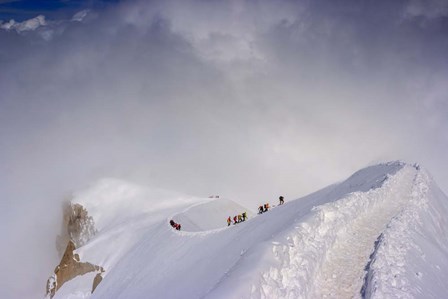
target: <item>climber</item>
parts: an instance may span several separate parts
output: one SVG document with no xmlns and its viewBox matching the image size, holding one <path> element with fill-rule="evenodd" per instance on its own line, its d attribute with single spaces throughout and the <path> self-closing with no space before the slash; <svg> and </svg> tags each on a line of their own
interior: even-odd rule
<svg viewBox="0 0 448 299">
<path fill-rule="evenodd" d="M 180 231 L 181 229 L 181 225 L 177 223 L 173 220 L 171 219 L 169 222 L 171 226 L 175 229 Z"/>
<path fill-rule="evenodd" d="M 264 212 L 263 207 L 264 206 L 259 206 L 258 211 L 259 211 L 258 214 L 262 214 Z"/>
<path fill-rule="evenodd" d="M 238 223 L 242 222 L 242 217 L 240 213 L 238 216 Z"/>
<path fill-rule="evenodd" d="M 229 225 L 230 227 L 230 225 L 232 221 L 231 220 L 231 216 L 229 216 L 227 220 L 228 227 Z"/>
<path fill-rule="evenodd" d="M 284 203 L 284 198 L 285 197 L 281 196 L 279 198 L 279 205 L 285 204 Z"/>
<path fill-rule="evenodd" d="M 245 221 L 247 218 L 247 214 L 248 213 L 244 212 L 242 214 L 242 221 Z"/>
<path fill-rule="evenodd" d="M 234 224 L 235 224 L 239 223 L 237 221 L 237 216 L 234 216 L 233 221 L 234 219 Z"/>
<path fill-rule="evenodd" d="M 264 212 L 267 212 L 269 209 L 269 203 L 266 203 L 264 206 Z"/>
</svg>

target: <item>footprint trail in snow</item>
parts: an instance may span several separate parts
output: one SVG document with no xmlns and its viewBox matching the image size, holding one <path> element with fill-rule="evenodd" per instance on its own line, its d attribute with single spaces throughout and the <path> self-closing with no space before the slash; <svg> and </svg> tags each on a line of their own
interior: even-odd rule
<svg viewBox="0 0 448 299">
<path fill-rule="evenodd" d="M 333 245 L 327 253 L 326 259 L 316 277 L 313 298 L 361 298 L 361 290 L 364 280 L 366 266 L 369 261 L 369 257 L 373 250 L 375 242 L 392 218 L 399 213 L 411 196 L 413 177 L 416 171 L 408 167 L 400 177 L 392 178 L 395 180 L 384 190 L 378 190 L 378 192 L 366 193 L 367 196 L 373 196 L 375 204 L 371 209 L 360 215 L 350 223 L 341 229 Z"/>
</svg>

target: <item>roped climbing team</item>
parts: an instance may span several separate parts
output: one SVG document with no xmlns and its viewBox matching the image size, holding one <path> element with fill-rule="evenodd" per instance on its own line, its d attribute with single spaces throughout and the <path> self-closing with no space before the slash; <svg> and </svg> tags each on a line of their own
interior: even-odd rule
<svg viewBox="0 0 448 299">
<path fill-rule="evenodd" d="M 248 213 L 244 212 L 241 214 L 237 215 L 233 217 L 233 224 L 238 224 L 236 223 L 244 222 L 247 218 L 247 214 Z M 231 223 L 232 225 L 232 220 L 230 215 L 227 219 L 227 223 L 229 227 Z"/>
<path fill-rule="evenodd" d="M 246 220 L 247 218 L 246 212 L 245 211 L 242 215 L 238 215 L 233 217 L 234 222 L 232 223 L 235 224 L 236 224 Z M 265 204 L 259 206 L 258 210 L 258 214 L 261 214 L 268 211 L 270 208 L 269 202 Z M 285 197 L 281 196 L 279 198 L 279 205 L 283 205 L 284 203 L 284 198 Z M 227 223 L 229 227 L 232 222 L 231 217 L 229 216 L 227 220 Z"/>
<path fill-rule="evenodd" d="M 247 214 L 248 213 L 244 212 L 241 214 L 237 215 L 233 217 L 233 223 L 234 225 L 238 223 L 243 222 L 247 219 Z M 268 211 L 270 207 L 269 203 L 267 203 L 258 207 L 258 214 L 261 214 Z M 181 230 L 181 225 L 177 223 L 172 220 L 170 220 L 170 225 L 177 230 Z M 284 203 L 284 197 L 280 195 L 279 200 L 279 205 L 285 204 Z M 227 223 L 229 227 L 232 223 L 232 219 L 230 215 L 227 219 Z"/>
</svg>

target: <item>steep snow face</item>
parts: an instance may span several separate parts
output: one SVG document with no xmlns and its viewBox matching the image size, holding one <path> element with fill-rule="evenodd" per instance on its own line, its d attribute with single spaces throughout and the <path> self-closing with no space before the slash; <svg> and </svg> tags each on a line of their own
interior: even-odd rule
<svg viewBox="0 0 448 299">
<path fill-rule="evenodd" d="M 103 266 L 106 270 L 104 279 L 93 294 L 74 295 L 74 291 L 64 290 L 76 298 L 189 298 L 319 298 L 402 297 L 439 298 L 448 293 L 443 282 L 448 280 L 447 223 L 443 216 L 447 213 L 447 199 L 425 172 L 416 167 L 399 162 L 395 162 L 369 167 L 358 172 L 343 182 L 297 200 L 286 199 L 286 203 L 260 215 L 251 214 L 248 221 L 227 227 L 226 217 L 248 210 L 229 200 L 186 197 L 168 192 L 156 191 L 114 180 L 101 181 L 96 187 L 78 194 L 77 198 L 87 209 L 98 225 L 98 234 L 84 246 L 77 250 L 82 259 Z M 183 225 L 184 230 L 179 232 L 172 229 L 168 223 L 171 218 Z"/>
</svg>

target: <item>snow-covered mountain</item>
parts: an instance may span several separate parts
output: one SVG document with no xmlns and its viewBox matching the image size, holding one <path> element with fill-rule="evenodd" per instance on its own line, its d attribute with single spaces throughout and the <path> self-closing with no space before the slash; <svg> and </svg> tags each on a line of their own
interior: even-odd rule
<svg viewBox="0 0 448 299">
<path fill-rule="evenodd" d="M 436 185 L 428 173 L 416 165 L 409 165 L 399 161 L 369 167 L 359 171 L 343 182 L 296 200 L 286 199 L 283 206 L 273 200 L 269 211 L 260 215 L 255 214 L 257 207 L 246 208 L 228 199 L 197 198 L 160 190 L 149 189 L 122 181 L 107 179 L 101 181 L 87 190 L 75 194 L 71 202 L 82 206 L 93 220 L 94 232 L 84 244 L 72 252 L 78 262 L 94 265 L 96 270 L 75 277 L 58 286 L 54 298 L 283 298 L 448 298 L 448 199 Z M 227 227 L 226 218 L 244 212 L 248 212 L 248 221 Z M 182 231 L 176 231 L 169 224 L 170 218 L 182 224 Z M 94 278 L 101 276 L 100 282 L 91 294 Z"/>
</svg>

